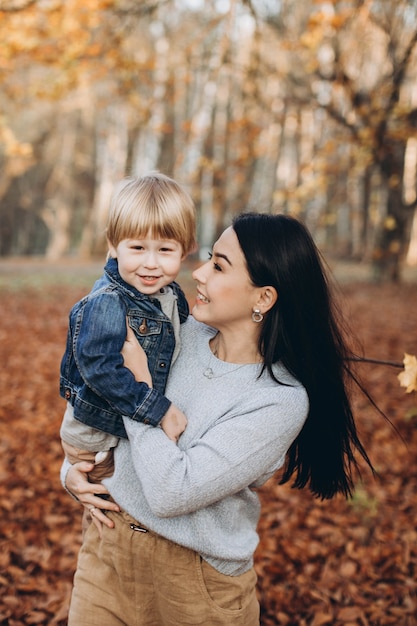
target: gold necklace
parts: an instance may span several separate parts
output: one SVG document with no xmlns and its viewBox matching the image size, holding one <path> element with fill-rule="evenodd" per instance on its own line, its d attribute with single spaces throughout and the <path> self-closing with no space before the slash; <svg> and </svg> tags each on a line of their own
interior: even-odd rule
<svg viewBox="0 0 417 626">
<path fill-rule="evenodd" d="M 242 364 L 231 370 L 224 372 L 221 374 L 215 374 L 211 366 L 210 365 L 212 358 L 213 357 L 210 357 L 210 361 L 206 369 L 204 370 L 203 374 L 207 379 L 219 378 L 226 375 L 236 371 L 250 364 Z"/>
</svg>

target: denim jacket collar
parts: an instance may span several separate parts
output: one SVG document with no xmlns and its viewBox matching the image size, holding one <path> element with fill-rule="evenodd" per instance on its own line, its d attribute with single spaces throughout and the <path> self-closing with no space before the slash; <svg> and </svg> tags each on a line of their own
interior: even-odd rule
<svg viewBox="0 0 417 626">
<path fill-rule="evenodd" d="M 129 295 L 130 297 L 142 299 L 148 299 L 148 297 L 139 291 L 134 287 L 125 282 L 120 275 L 118 268 L 118 264 L 117 259 L 109 258 L 104 268 L 104 271 L 112 283 L 116 283 L 120 289 Z"/>
</svg>

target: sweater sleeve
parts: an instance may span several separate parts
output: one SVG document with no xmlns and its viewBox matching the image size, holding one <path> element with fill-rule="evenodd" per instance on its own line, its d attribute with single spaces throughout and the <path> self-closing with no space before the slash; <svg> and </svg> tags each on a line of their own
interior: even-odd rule
<svg viewBox="0 0 417 626">
<path fill-rule="evenodd" d="M 186 514 L 208 506 L 255 483 L 260 484 L 283 464 L 287 450 L 301 429 L 308 411 L 308 403 L 305 391 L 302 387 L 279 387 L 260 408 L 259 398 L 251 394 L 242 393 L 240 404 L 229 414 L 214 422 L 212 426 L 185 449 L 181 449 L 181 439 L 178 447 L 162 432 L 124 419 L 130 442 L 132 459 L 147 501 L 153 513 L 159 517 L 168 517 Z"/>
<path fill-rule="evenodd" d="M 66 479 L 68 472 L 71 468 L 72 466 L 71 464 L 65 456 L 60 471 L 60 477 L 61 483 L 63 487 L 67 492 L 75 501 L 80 502 L 76 495 L 71 492 L 67 487 L 66 483 Z"/>
</svg>

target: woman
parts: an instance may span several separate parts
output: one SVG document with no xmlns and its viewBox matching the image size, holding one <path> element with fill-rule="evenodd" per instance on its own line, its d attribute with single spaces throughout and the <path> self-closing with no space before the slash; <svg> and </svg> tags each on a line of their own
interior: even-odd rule
<svg viewBox="0 0 417 626">
<path fill-rule="evenodd" d="M 370 463 L 357 435 L 345 383 L 349 371 L 345 345 L 333 309 L 326 280 L 318 252 L 307 230 L 297 221 L 284 215 L 242 214 L 214 245 L 211 259 L 193 273 L 198 291 L 191 318 L 181 327 L 182 350 L 170 374 L 166 394 L 188 417 L 188 425 L 177 445 L 160 430 L 124 418 L 129 440 L 120 443 L 115 454 L 115 474 L 102 485 L 90 485 L 85 479 L 88 463 L 63 469 L 66 486 L 93 514 L 97 525 L 88 529 L 79 557 L 69 617 L 69 626 L 132 624 L 143 626 L 226 625 L 259 625 L 259 608 L 255 591 L 256 578 L 252 557 L 258 541 L 256 530 L 260 507 L 255 490 L 284 465 L 282 483 L 294 478 L 296 488 L 307 486 L 317 497 L 330 498 L 339 493 L 348 496 L 353 488 L 354 448 Z M 126 363 L 135 373 L 134 356 L 127 354 Z M 108 491 L 113 501 L 104 501 L 98 496 Z"/>
</svg>

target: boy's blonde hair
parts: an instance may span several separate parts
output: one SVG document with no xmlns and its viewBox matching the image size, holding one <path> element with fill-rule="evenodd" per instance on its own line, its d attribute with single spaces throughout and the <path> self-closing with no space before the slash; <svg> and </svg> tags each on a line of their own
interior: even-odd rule
<svg viewBox="0 0 417 626">
<path fill-rule="evenodd" d="M 106 234 L 109 241 L 113 246 L 117 246 L 124 239 L 144 238 L 150 233 L 154 238 L 171 239 L 181 244 L 184 256 L 196 249 L 196 216 L 194 204 L 190 196 L 177 182 L 165 175 L 155 171 L 147 174 L 142 177 L 126 177 L 116 187 L 112 197 Z"/>
</svg>

